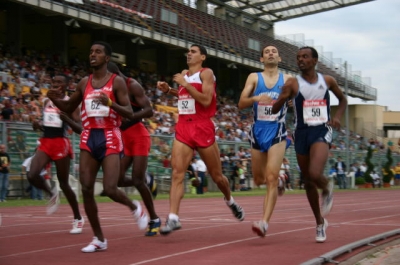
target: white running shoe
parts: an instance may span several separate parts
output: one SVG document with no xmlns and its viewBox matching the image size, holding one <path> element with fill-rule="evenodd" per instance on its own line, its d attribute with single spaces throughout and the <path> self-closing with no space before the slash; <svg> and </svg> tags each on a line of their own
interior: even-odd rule
<svg viewBox="0 0 400 265">
<path fill-rule="evenodd" d="M 57 187 L 55 186 L 52 190 L 53 195 L 49 200 L 47 204 L 47 215 L 50 215 L 56 212 L 59 206 L 60 202 L 59 193 Z"/>
<path fill-rule="evenodd" d="M 141 206 L 139 202 L 135 200 L 133 200 L 132 203 L 137 207 L 136 211 L 133 212 L 133 215 L 135 219 L 140 230 L 142 230 L 146 229 L 149 221 L 149 219 L 146 213 L 143 211 Z"/>
<path fill-rule="evenodd" d="M 324 224 L 318 225 L 316 229 L 316 242 L 321 243 L 325 242 L 326 240 L 326 230 L 328 226 L 328 223 L 326 219 L 324 217 Z"/>
<path fill-rule="evenodd" d="M 104 239 L 104 242 L 99 241 L 97 237 L 93 237 L 93 239 L 91 243 L 87 246 L 81 249 L 82 252 L 87 253 L 92 253 L 98 251 L 103 251 L 107 249 L 107 241 L 108 240 Z"/>
<path fill-rule="evenodd" d="M 268 225 L 265 221 L 261 221 L 257 222 L 254 222 L 252 226 L 252 231 L 257 234 L 257 235 L 261 237 L 265 237 L 266 233 L 267 233 Z"/>
<path fill-rule="evenodd" d="M 83 217 L 82 216 L 80 220 L 76 219 L 75 218 L 72 224 L 73 226 L 71 230 L 70 229 L 70 234 L 78 234 L 82 233 L 83 227 L 83 226 L 85 222 Z"/>
</svg>

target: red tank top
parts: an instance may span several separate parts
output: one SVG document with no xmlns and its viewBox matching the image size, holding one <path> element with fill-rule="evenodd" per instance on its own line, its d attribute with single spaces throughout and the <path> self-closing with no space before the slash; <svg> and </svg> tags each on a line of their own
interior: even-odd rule
<svg viewBox="0 0 400 265">
<path fill-rule="evenodd" d="M 186 89 L 185 87 L 179 86 L 178 95 L 178 101 L 179 121 L 193 121 L 198 120 L 209 119 L 215 115 L 216 111 L 216 94 L 215 90 L 216 84 L 214 75 L 214 91 L 211 103 L 208 107 L 205 107 L 201 104 L 193 99 Z M 200 71 L 190 76 L 189 77 L 187 72 L 184 78 L 187 82 L 194 87 L 197 91 L 202 92 L 202 81 L 200 77 L 201 72 L 208 68 L 202 68 Z"/>
<path fill-rule="evenodd" d="M 104 93 L 114 102 L 116 101 L 115 96 L 113 92 L 113 82 L 117 74 L 113 74 L 106 84 L 101 88 L 97 89 L 93 88 L 92 83 L 92 75 L 90 75 L 85 90 L 83 97 L 83 103 L 82 101 L 81 111 L 82 125 L 84 130 L 95 128 L 100 128 L 109 129 L 119 127 L 121 123 L 121 118 L 117 112 L 109 107 L 101 104 L 96 99 L 100 91 Z"/>
</svg>

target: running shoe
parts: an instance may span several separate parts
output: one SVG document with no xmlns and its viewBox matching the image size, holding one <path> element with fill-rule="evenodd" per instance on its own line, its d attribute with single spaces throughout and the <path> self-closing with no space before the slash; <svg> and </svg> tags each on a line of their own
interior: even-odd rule
<svg viewBox="0 0 400 265">
<path fill-rule="evenodd" d="M 321 214 L 323 217 L 327 216 L 330 212 L 332 208 L 333 204 L 333 181 L 329 181 L 327 188 L 328 188 L 328 194 L 323 195 L 322 198 L 321 210 Z"/>
<path fill-rule="evenodd" d="M 82 216 L 80 220 L 76 219 L 74 219 L 72 226 L 73 224 L 73 226 L 71 230 L 70 229 L 70 234 L 78 234 L 82 233 L 83 227 L 83 226 L 85 222 L 83 217 Z"/>
<path fill-rule="evenodd" d="M 52 193 L 53 195 L 49 200 L 47 204 L 47 215 L 50 215 L 56 212 L 59 206 L 60 202 L 59 193 L 57 188 L 56 186 L 52 189 Z"/>
<path fill-rule="evenodd" d="M 161 235 L 167 235 L 172 232 L 172 231 L 177 230 L 181 228 L 181 224 L 179 220 L 167 219 L 165 226 L 161 227 L 160 232 Z"/>
<path fill-rule="evenodd" d="M 267 233 L 268 225 L 265 221 L 261 221 L 257 222 L 254 222 L 252 226 L 252 231 L 257 234 L 257 235 L 261 237 L 265 237 L 266 233 Z"/>
<path fill-rule="evenodd" d="M 283 175 L 279 176 L 278 181 L 279 179 L 278 190 L 278 196 L 282 196 L 285 192 L 285 177 L 286 176 Z"/>
<path fill-rule="evenodd" d="M 231 205 L 228 205 L 228 204 L 224 197 L 225 202 L 231 210 L 233 214 L 238 220 L 243 221 L 245 217 L 245 213 L 241 206 L 239 205 L 235 202 Z"/>
<path fill-rule="evenodd" d="M 143 211 L 141 206 L 139 202 L 135 200 L 132 201 L 132 203 L 138 208 L 134 212 L 133 214 L 138 226 L 140 230 L 142 230 L 146 229 L 149 219 L 146 213 Z"/>
<path fill-rule="evenodd" d="M 326 219 L 324 217 L 324 223 L 320 225 L 317 225 L 316 232 L 316 242 L 321 243 L 325 242 L 326 238 L 326 230 L 328 226 L 328 223 Z"/>
<path fill-rule="evenodd" d="M 148 223 L 148 227 L 146 232 L 145 235 L 151 237 L 151 236 L 155 236 L 160 232 L 161 220 L 159 219 L 158 221 L 154 221 L 152 220 Z"/>
<path fill-rule="evenodd" d="M 104 242 L 99 241 L 97 237 L 93 237 L 93 239 L 91 243 L 87 246 L 81 249 L 82 252 L 87 253 L 92 253 L 98 251 L 103 251 L 107 249 L 107 241 L 105 238 Z"/>
</svg>

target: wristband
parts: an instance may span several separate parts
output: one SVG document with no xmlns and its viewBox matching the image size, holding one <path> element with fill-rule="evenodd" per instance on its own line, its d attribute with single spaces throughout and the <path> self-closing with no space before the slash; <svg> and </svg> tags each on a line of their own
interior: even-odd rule
<svg viewBox="0 0 400 265">
<path fill-rule="evenodd" d="M 112 101 L 109 97 L 108 99 L 107 106 L 111 107 L 112 105 Z"/>
<path fill-rule="evenodd" d="M 165 94 L 169 94 L 171 91 L 171 87 L 169 87 L 169 89 L 167 93 Z"/>
</svg>

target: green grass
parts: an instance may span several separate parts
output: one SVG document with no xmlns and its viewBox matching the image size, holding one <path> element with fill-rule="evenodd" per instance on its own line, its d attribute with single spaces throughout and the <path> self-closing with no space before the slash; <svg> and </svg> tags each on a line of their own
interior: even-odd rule
<svg viewBox="0 0 400 265">
<path fill-rule="evenodd" d="M 33 200 L 29 198 L 23 198 L 19 199 L 7 199 L 8 202 L 0 203 L 0 208 L 7 207 L 30 206 L 45 206 L 47 201 L 45 200 L 40 201 L 38 200 Z M 254 190 L 246 191 L 234 192 L 233 195 L 234 197 L 249 196 L 261 196 L 265 195 L 265 189 L 252 189 Z M 222 192 L 207 192 L 202 195 L 191 194 L 187 193 L 184 196 L 185 199 L 190 198 L 222 198 Z M 111 199 L 105 196 L 96 196 L 96 202 L 99 203 L 109 202 L 113 202 Z M 166 200 L 169 198 L 169 194 L 158 194 L 156 200 Z M 138 200 L 142 200 L 141 199 L 140 195 L 129 195 L 129 198 Z M 304 191 L 300 190 L 292 191 L 291 190 L 290 194 L 295 194 L 304 193 Z M 66 198 L 62 197 L 61 200 L 61 204 L 67 204 Z M 82 199 L 81 197 L 79 203 L 83 203 Z"/>
<path fill-rule="evenodd" d="M 32 206 L 45 206 L 47 201 L 45 200 L 40 201 L 27 198 L 23 198 L 19 199 L 7 199 L 8 202 L 0 203 L 0 208 L 7 207 Z M 251 196 L 264 196 L 266 192 L 265 189 L 257 188 L 248 191 L 243 191 L 231 193 L 234 197 Z M 191 194 L 187 193 L 184 196 L 185 199 L 196 198 L 222 198 L 222 192 L 207 192 L 202 195 Z M 374 189 L 347 189 L 345 190 L 335 189 L 334 193 L 341 192 L 356 192 L 368 190 L 372 191 L 375 190 L 388 190 L 388 188 L 378 188 Z M 113 202 L 110 198 L 101 196 L 96 196 L 97 203 Z M 293 194 L 305 194 L 305 191 L 296 189 L 292 191 L 285 193 L 285 196 L 289 196 Z M 169 194 L 158 194 L 156 200 L 166 200 L 169 198 Z M 132 199 L 141 200 L 140 195 L 128 195 Z M 62 197 L 61 200 L 61 204 L 67 204 L 66 198 Z M 396 189 L 396 190 L 400 189 L 400 186 L 396 187 L 391 187 L 390 190 Z M 82 199 L 81 197 L 79 203 L 83 203 Z"/>
</svg>

